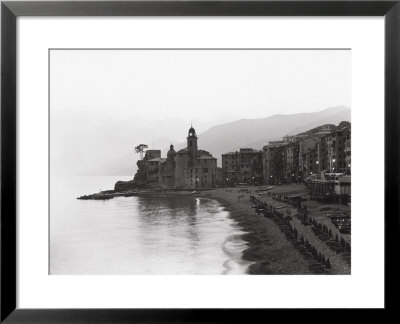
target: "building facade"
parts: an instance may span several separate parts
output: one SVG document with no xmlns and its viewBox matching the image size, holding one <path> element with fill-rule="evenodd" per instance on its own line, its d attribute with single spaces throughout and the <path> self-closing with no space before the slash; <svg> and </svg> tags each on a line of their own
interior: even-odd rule
<svg viewBox="0 0 400 324">
<path fill-rule="evenodd" d="M 139 174 L 142 180 L 153 183 L 165 188 L 212 188 L 221 183 L 222 171 L 217 166 L 217 159 L 211 155 L 208 151 L 202 150 L 198 148 L 198 139 L 195 130 L 192 126 L 188 131 L 187 142 L 187 147 L 176 152 L 172 143 L 167 154 L 167 158 L 161 158 L 161 150 L 147 150 L 144 159 L 138 162 L 138 168 L 137 175 Z"/>
<path fill-rule="evenodd" d="M 299 142 L 296 142 L 292 141 L 285 147 L 286 151 L 286 181 L 287 183 L 291 183 L 299 181 L 300 174 L 299 163 Z"/>
<path fill-rule="evenodd" d="M 322 136 L 324 137 L 319 138 L 316 144 L 317 145 L 316 150 L 317 150 L 318 172 L 319 173 L 326 171 L 329 171 L 328 160 L 328 156 L 327 145 L 326 136 Z"/>
<path fill-rule="evenodd" d="M 147 150 L 143 159 L 137 162 L 138 168 L 135 179 L 144 182 L 150 182 L 165 188 L 212 188 L 222 184 L 246 183 L 251 184 L 263 183 L 268 184 L 276 184 L 309 181 L 310 177 L 322 179 L 325 174 L 342 174 L 351 175 L 351 123 L 342 121 L 338 126 L 330 125 L 323 125 L 306 132 L 296 135 L 286 136 L 280 141 L 270 141 L 260 150 L 249 148 L 241 148 L 237 151 L 222 154 L 222 168 L 217 167 L 217 159 L 207 151 L 198 148 L 198 136 L 194 128 L 190 127 L 186 140 L 186 148 L 176 151 L 172 143 L 166 157 L 162 159 L 160 150 Z"/>
<path fill-rule="evenodd" d="M 263 147 L 263 166 L 264 182 L 268 184 L 277 184 L 286 182 L 286 168 L 287 153 L 285 148 L 289 143 L 285 141 L 271 141 Z"/>
<path fill-rule="evenodd" d="M 345 154 L 345 149 L 346 141 L 349 143 L 346 145 L 350 145 L 350 138 L 351 124 L 347 122 L 341 122 L 336 129 L 326 136 L 327 150 L 327 156 L 329 172 L 336 173 L 344 173 L 349 172 L 348 162 L 349 158 L 348 157 L 346 162 L 347 151 Z M 351 150 L 350 152 L 350 159 L 351 157 Z"/>
<path fill-rule="evenodd" d="M 263 168 L 264 182 L 268 184 L 289 183 L 302 181 L 316 174 L 319 178 L 324 172 L 333 173 L 342 173 L 351 174 L 351 124 L 348 122 L 342 122 L 337 126 L 330 124 L 317 127 L 309 131 L 293 136 L 284 136 L 281 141 L 271 141 L 263 147 Z"/>
<path fill-rule="evenodd" d="M 147 150 L 143 159 L 138 161 L 137 164 L 138 168 L 138 172 L 136 174 L 134 179 L 147 182 L 158 182 L 159 170 L 161 164 L 164 159 L 161 158 L 161 150 Z"/>
<path fill-rule="evenodd" d="M 235 183 L 263 183 L 263 153 L 261 150 L 257 150 L 250 148 L 241 148 L 239 151 L 222 154 L 222 163 L 223 175 L 224 183 L 228 184 Z"/>
<path fill-rule="evenodd" d="M 349 126 L 348 131 L 345 139 L 344 152 L 345 156 L 346 174 L 351 175 L 351 129 Z"/>
<path fill-rule="evenodd" d="M 306 178 L 314 173 L 317 166 L 317 161 L 316 157 L 317 153 L 316 147 L 317 139 L 313 137 L 309 136 L 299 141 L 299 162 L 301 177 Z"/>
</svg>

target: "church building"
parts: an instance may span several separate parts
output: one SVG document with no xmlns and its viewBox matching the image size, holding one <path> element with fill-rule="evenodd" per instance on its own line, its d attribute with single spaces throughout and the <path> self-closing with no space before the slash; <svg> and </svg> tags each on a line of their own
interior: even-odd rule
<svg viewBox="0 0 400 324">
<path fill-rule="evenodd" d="M 178 151 L 175 158 L 176 163 L 175 172 L 175 187 L 182 188 L 196 188 L 215 187 L 215 185 L 219 183 L 218 174 L 217 159 L 211 155 L 208 151 L 198 149 L 198 139 L 195 130 L 192 126 L 188 131 L 187 142 L 187 147 Z"/>
<path fill-rule="evenodd" d="M 213 188 L 220 184 L 222 179 L 222 168 L 217 167 L 217 159 L 211 155 L 208 151 L 202 150 L 198 148 L 198 138 L 195 130 L 192 126 L 188 131 L 187 142 L 187 147 L 176 152 L 172 143 L 167 154 L 167 158 L 161 158 L 161 156 L 154 157 L 147 159 L 148 151 L 146 151 L 146 155 L 144 161 L 141 165 L 147 168 L 147 164 L 153 175 L 157 171 L 157 182 L 160 186 L 171 188 Z"/>
</svg>

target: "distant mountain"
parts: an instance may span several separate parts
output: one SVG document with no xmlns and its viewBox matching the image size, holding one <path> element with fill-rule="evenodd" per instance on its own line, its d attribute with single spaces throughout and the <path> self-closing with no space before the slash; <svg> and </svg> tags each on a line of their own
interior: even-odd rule
<svg viewBox="0 0 400 324">
<path fill-rule="evenodd" d="M 152 138 L 154 138 L 154 148 L 162 151 L 164 157 L 172 141 L 175 145 L 176 150 L 186 147 L 186 142 L 176 143 L 176 138 L 183 140 L 186 136 L 187 128 L 185 121 L 178 118 L 172 120 L 155 123 L 150 120 L 144 120 L 139 117 L 123 119 L 116 119 L 105 115 L 93 121 L 91 114 L 83 114 L 79 111 L 66 113 L 59 113 L 51 115 L 51 143 L 50 154 L 51 173 L 55 175 L 131 175 L 135 174 L 138 155 L 133 152 L 134 145 L 143 142 L 153 148 Z M 275 115 L 260 119 L 243 119 L 228 123 L 215 126 L 202 133 L 198 133 L 199 141 L 199 147 L 212 153 L 218 160 L 218 164 L 221 165 L 221 154 L 231 151 L 238 150 L 243 147 L 251 147 L 259 150 L 271 140 L 277 140 L 286 135 L 297 134 L 325 124 L 337 124 L 341 121 L 350 121 L 350 109 L 342 106 L 325 109 L 318 112 L 287 115 Z"/>
<path fill-rule="evenodd" d="M 346 121 L 350 122 L 351 120 L 351 110 L 347 108 L 347 109 L 339 111 L 328 116 L 324 116 L 323 118 L 312 121 L 309 123 L 303 126 L 298 127 L 288 134 L 289 135 L 293 135 L 301 133 L 322 125 L 329 124 L 333 124 L 337 126 L 341 121 Z"/>
<path fill-rule="evenodd" d="M 256 149 L 260 149 L 270 141 L 280 139 L 286 135 L 294 135 L 324 124 L 337 124 L 342 121 L 350 121 L 350 109 L 342 106 L 324 109 L 318 112 L 287 115 L 274 115 L 266 118 L 258 119 L 243 119 L 230 123 L 218 125 L 211 128 L 204 133 L 198 134 L 199 140 L 199 147 L 208 151 L 218 158 L 218 164 L 221 165 L 221 154 L 238 150 L 244 147 L 251 147 Z M 186 147 L 186 143 L 181 143 L 178 148 Z"/>
</svg>

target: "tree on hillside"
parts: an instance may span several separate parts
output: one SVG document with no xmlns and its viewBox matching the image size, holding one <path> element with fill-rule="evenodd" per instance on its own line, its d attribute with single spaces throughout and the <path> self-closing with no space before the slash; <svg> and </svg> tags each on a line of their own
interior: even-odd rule
<svg viewBox="0 0 400 324">
<path fill-rule="evenodd" d="M 139 145 L 135 147 L 135 152 L 140 154 L 140 160 L 143 160 L 143 153 L 146 148 L 148 148 L 148 145 L 144 144 L 139 144 Z"/>
</svg>

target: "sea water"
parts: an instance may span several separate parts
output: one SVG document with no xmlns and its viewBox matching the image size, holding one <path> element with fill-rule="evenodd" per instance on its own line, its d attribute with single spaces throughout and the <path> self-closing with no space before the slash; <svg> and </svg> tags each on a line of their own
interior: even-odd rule
<svg viewBox="0 0 400 324">
<path fill-rule="evenodd" d="M 181 195 L 173 196 L 160 194 L 148 196 L 120 197 L 108 200 L 76 200 L 79 196 L 113 188 L 114 183 L 118 180 L 128 180 L 132 177 L 52 177 L 50 184 L 50 243 L 49 247 L 50 265 L 50 275 L 61 274 L 65 275 L 78 274 L 136 274 L 145 275 L 154 274 L 159 275 L 168 274 L 175 275 L 198 274 L 241 274 L 245 273 L 249 263 L 242 260 L 242 252 L 246 247 L 245 243 L 240 237 L 243 232 L 231 217 L 229 212 L 217 200 Z"/>
</svg>

